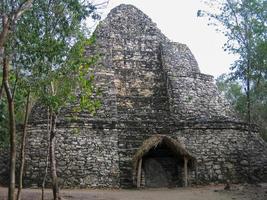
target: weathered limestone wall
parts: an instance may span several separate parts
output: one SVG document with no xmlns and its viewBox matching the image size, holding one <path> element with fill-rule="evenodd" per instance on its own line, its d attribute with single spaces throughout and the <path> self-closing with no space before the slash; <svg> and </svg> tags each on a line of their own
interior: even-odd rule
<svg viewBox="0 0 267 200">
<path fill-rule="evenodd" d="M 117 115 L 118 142 L 118 149 L 120 160 L 120 186 L 133 186 L 132 175 L 132 165 L 131 161 L 134 150 L 143 142 L 144 137 L 160 132 L 168 132 L 169 127 L 166 122 L 169 121 L 169 103 L 166 88 L 166 79 L 164 71 L 162 67 L 161 58 L 161 42 L 167 40 L 151 20 L 139 10 L 135 8 L 122 5 L 114 9 L 109 15 L 99 26 L 95 35 L 105 35 L 108 39 L 110 46 L 112 57 L 112 61 L 110 66 L 114 71 L 114 78 L 117 106 Z M 143 137 L 139 138 L 140 133 Z"/>
<path fill-rule="evenodd" d="M 160 46 L 161 40 L 166 40 L 166 39 L 148 17 L 139 10 L 133 7 L 119 6 L 113 10 L 104 21 L 100 23 L 95 33 L 101 44 L 109 49 L 109 54 L 107 55 L 103 52 L 104 57 L 109 60 L 109 65 L 105 64 L 106 68 L 111 68 L 114 72 L 114 79 L 116 98 L 117 112 L 118 116 L 117 120 L 122 121 L 129 120 L 133 121 L 148 120 L 150 121 L 165 120 L 168 114 L 168 105 L 165 80 L 159 57 L 160 57 Z M 102 49 L 97 48 L 96 52 L 102 52 Z"/>
<path fill-rule="evenodd" d="M 223 123 L 220 128 L 218 125 L 207 127 L 206 124 L 200 124 L 188 127 L 182 130 L 173 130 L 173 132 L 163 134 L 173 138 L 174 138 L 181 142 L 185 147 L 188 150 L 194 155 L 197 160 L 197 166 L 192 167 L 190 170 L 190 184 L 204 184 L 213 182 L 215 183 L 224 182 L 228 179 L 234 182 L 257 181 L 267 181 L 267 145 L 259 135 L 255 132 L 251 135 L 247 132 L 247 127 L 241 124 L 237 125 L 238 129 L 235 129 L 232 124 Z M 146 140 L 156 133 L 151 130 L 135 126 L 130 130 L 124 130 L 120 136 L 119 151 L 120 153 L 121 187 L 133 187 L 133 173 L 134 175 L 132 158 L 145 139 Z M 165 131 L 164 129 L 158 129 L 157 133 L 161 133 Z"/>
<path fill-rule="evenodd" d="M 163 67 L 167 75 L 167 89 L 170 100 L 170 105 L 172 116 L 175 121 L 183 121 L 194 120 L 198 121 L 209 120 L 230 120 L 228 119 L 236 120 L 228 102 L 222 97 L 214 83 L 213 77 L 209 75 L 201 74 L 199 70 L 198 65 L 192 53 L 186 45 L 177 43 L 164 43 L 162 46 L 162 57 Z"/>
<path fill-rule="evenodd" d="M 116 130 L 108 129 L 98 129 L 100 128 L 93 129 L 87 126 L 83 126 L 80 124 L 72 124 L 71 127 L 61 127 L 59 126 L 56 147 L 56 153 L 59 179 L 61 187 L 79 187 L 81 188 L 90 186 L 91 187 L 119 187 L 119 159 L 117 147 L 118 135 Z M 36 130 L 36 127 L 29 129 L 29 138 L 27 142 L 26 159 L 26 165 L 25 184 L 28 186 L 41 186 L 42 178 L 44 174 L 47 144 L 47 136 L 45 133 L 47 127 L 41 126 Z"/>
<path fill-rule="evenodd" d="M 267 145 L 257 133 L 249 134 L 247 130 L 219 129 L 185 129 L 187 130 L 182 130 L 175 133 L 177 139 L 183 142 L 187 149 L 195 155 L 197 159 L 197 174 L 198 180 L 193 176 L 191 181 L 194 183 L 199 182 L 199 183 L 218 182 L 224 182 L 228 179 L 233 182 L 256 181 L 266 181 L 267 175 Z"/>
</svg>

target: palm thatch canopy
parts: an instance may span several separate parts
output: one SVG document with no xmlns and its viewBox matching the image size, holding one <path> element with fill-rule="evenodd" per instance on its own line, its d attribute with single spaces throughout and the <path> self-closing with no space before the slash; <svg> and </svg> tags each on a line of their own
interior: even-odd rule
<svg viewBox="0 0 267 200">
<path fill-rule="evenodd" d="M 195 159 L 193 155 L 188 152 L 185 148 L 180 142 L 165 135 L 160 135 L 158 134 L 151 137 L 144 141 L 142 145 L 138 150 L 134 156 L 133 159 L 133 163 L 134 169 L 137 169 L 138 161 L 147 153 L 153 148 L 156 148 L 159 144 L 163 143 L 169 147 L 173 152 L 175 154 L 178 156 L 185 157 L 189 160 L 194 161 Z"/>
</svg>

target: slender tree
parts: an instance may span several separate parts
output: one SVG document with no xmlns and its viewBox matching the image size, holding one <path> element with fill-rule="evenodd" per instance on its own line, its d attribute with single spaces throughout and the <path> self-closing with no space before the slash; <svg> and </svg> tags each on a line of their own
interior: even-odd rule
<svg viewBox="0 0 267 200">
<path fill-rule="evenodd" d="M 20 159 L 19 176 L 19 182 L 17 196 L 17 200 L 19 200 L 21 199 L 21 195 L 23 184 L 23 175 L 24 171 L 25 157 L 25 150 L 26 142 L 27 132 L 28 120 L 29 114 L 31 107 L 31 93 L 29 89 L 26 96 L 27 96 L 25 108 L 25 112 L 23 124 L 23 129 L 21 137 L 20 154 Z"/>
<path fill-rule="evenodd" d="M 50 142 L 50 131 L 51 127 L 50 126 L 51 122 L 51 118 L 49 117 L 51 117 L 50 112 L 48 107 L 47 110 L 47 142 L 48 146 L 47 151 L 46 162 L 44 163 L 46 163 L 44 175 L 42 183 L 42 189 L 41 200 L 44 200 L 44 193 L 45 185 L 47 177 L 48 172 L 49 158 Z"/>
<path fill-rule="evenodd" d="M 227 41 L 224 46 L 224 50 L 237 55 L 240 57 L 232 64 L 232 78 L 242 81 L 246 96 L 246 116 L 248 124 L 251 124 L 252 97 L 251 96 L 252 91 L 258 86 L 257 81 L 261 80 L 266 74 L 266 51 L 259 47 L 266 46 L 267 32 L 267 23 L 266 25 L 267 17 L 267 4 L 265 0 L 224 0 L 222 1 L 215 0 L 211 1 L 205 1 L 212 4 L 213 8 L 217 7 L 216 12 L 211 11 L 202 13 L 209 17 L 211 24 L 216 26 L 226 37 Z M 197 15 L 201 15 L 200 11 Z"/>
<path fill-rule="evenodd" d="M 5 50 L 6 43 L 11 32 L 11 31 L 15 29 L 15 25 L 16 23 L 23 13 L 31 7 L 33 0 L 27 0 L 18 5 L 13 1 L 10 2 L 10 4 L 6 4 L 3 0 L 1 3 L 0 13 L 1 19 L 0 45 L 0 56 L 3 72 L 2 83 L 0 92 L 1 98 L 2 94 L 2 90 L 4 89 L 6 94 L 8 104 L 9 120 L 10 147 L 10 177 L 8 195 L 9 200 L 15 200 L 15 178 L 16 156 L 16 126 L 15 122 L 14 99 L 11 90 L 9 82 L 9 61 L 7 53 Z"/>
<path fill-rule="evenodd" d="M 40 90 L 38 96 L 43 105 L 48 108 L 48 123 L 49 141 L 48 148 L 51 171 L 52 186 L 54 199 L 60 199 L 59 188 L 56 163 L 56 158 L 55 151 L 56 147 L 57 123 L 57 119 L 60 115 L 62 109 L 74 104 L 73 111 L 78 112 L 85 110 L 94 113 L 99 106 L 100 106 L 100 102 L 91 96 L 99 94 L 97 90 L 92 82 L 93 80 L 93 75 L 90 76 L 90 66 L 95 62 L 95 58 L 84 58 L 84 49 L 86 44 L 90 44 L 90 40 L 86 40 L 85 44 L 82 42 L 83 46 L 77 44 L 70 52 L 70 56 L 64 67 L 49 73 L 50 75 L 46 77 L 40 88 L 45 88 L 45 90 Z M 45 179 L 44 178 L 43 185 L 44 186 Z M 81 49 L 78 47 L 82 47 Z"/>
<path fill-rule="evenodd" d="M 246 113 L 247 115 L 246 108 L 246 95 L 242 87 L 241 83 L 237 80 L 233 80 L 230 75 L 223 74 L 215 80 L 219 90 L 224 93 L 224 95 L 229 101 L 233 107 L 237 112 L 242 119 L 246 119 Z M 260 81 L 259 80 L 258 86 L 251 91 L 252 108 L 251 113 L 251 118 L 252 122 L 258 125 L 260 129 L 260 132 L 263 138 L 267 141 L 267 80 L 266 78 Z M 266 53 L 267 55 L 267 50 Z"/>
<path fill-rule="evenodd" d="M 65 106 L 76 97 L 74 94 L 77 88 L 80 88 L 80 92 L 87 91 L 82 95 L 84 109 L 87 105 L 87 109 L 93 110 L 100 104 L 90 98 L 94 91 L 92 81 L 92 77 L 88 79 L 89 67 L 95 59 L 91 58 L 85 58 L 84 53 L 85 45 L 89 44 L 93 41 L 85 39 L 88 34 L 87 30 L 83 27 L 83 21 L 90 16 L 97 20 L 100 17 L 95 13 L 96 9 L 90 2 L 77 0 L 69 1 L 63 1 L 55 0 L 53 1 L 34 1 L 32 10 L 22 17 L 18 26 L 19 31 L 14 37 L 15 43 L 14 47 L 17 51 L 17 55 L 13 62 L 18 62 L 22 72 L 27 76 L 32 79 L 34 96 L 37 96 L 39 102 L 49 109 L 49 117 L 50 121 L 49 128 L 49 159 L 51 170 L 51 176 L 54 199 L 59 199 L 59 189 L 57 176 L 55 150 L 56 149 L 57 119 L 60 113 L 61 108 Z"/>
<path fill-rule="evenodd" d="M 62 104 L 62 94 L 66 95 L 72 92 L 73 87 L 69 87 L 71 82 L 65 85 L 64 89 L 59 90 L 59 82 L 59 78 L 63 78 L 61 69 L 63 66 L 67 68 L 67 59 L 69 59 L 70 51 L 75 43 L 82 38 L 84 38 L 85 32 L 82 24 L 86 17 L 90 16 L 95 19 L 99 18 L 95 11 L 96 7 L 91 2 L 78 0 L 67 1 L 52 0 L 54 1 L 40 1 L 27 0 L 23 1 L 1 1 L 0 10 L 1 19 L 0 24 L 0 55 L 3 70 L 0 88 L 0 102 L 3 96 L 3 91 L 5 91 L 8 102 L 9 116 L 9 122 L 11 158 L 9 195 L 9 199 L 14 199 L 15 180 L 16 142 L 15 144 L 16 135 L 14 99 L 17 86 L 16 82 L 12 89 L 9 82 L 9 65 L 13 68 L 16 64 L 20 75 L 27 77 L 31 77 L 34 83 L 32 86 L 41 86 L 42 90 L 34 90 L 34 94 L 46 94 L 41 96 L 39 100 L 49 107 L 51 116 L 50 143 L 50 156 L 54 199 L 59 199 L 56 173 L 55 150 L 56 119 Z M 21 176 L 23 172 L 23 152 L 21 152 L 22 155 Z M 87 85 L 92 90 L 91 78 L 87 80 L 91 83 Z M 25 146 L 25 138 L 23 138 L 21 146 Z M 28 13 L 22 14 L 31 7 L 33 7 Z M 89 103 L 90 107 L 95 107 L 95 103 Z M 25 115 L 25 123 L 27 123 L 27 118 Z M 20 181 L 20 189 L 22 186 L 22 181 Z M 20 198 L 21 191 L 17 197 Z M 11 59 L 11 65 L 8 64 Z"/>
</svg>

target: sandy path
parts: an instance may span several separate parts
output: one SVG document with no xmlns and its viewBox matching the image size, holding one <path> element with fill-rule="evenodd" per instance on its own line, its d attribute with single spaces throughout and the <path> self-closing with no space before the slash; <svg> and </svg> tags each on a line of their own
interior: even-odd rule
<svg viewBox="0 0 267 200">
<path fill-rule="evenodd" d="M 267 200 L 267 183 L 261 187 L 249 186 L 239 186 L 235 189 L 231 191 L 223 191 L 223 185 L 216 186 L 194 187 L 185 188 L 167 189 L 156 189 L 134 190 L 93 190 L 89 189 L 65 190 L 61 190 L 61 196 L 66 200 Z M 36 189 L 25 189 L 22 194 L 22 200 L 40 200 L 40 190 Z M 0 188 L 0 200 L 5 200 L 7 195 L 7 188 Z M 52 199 L 51 192 L 50 190 L 46 190 L 46 199 L 48 200 Z"/>
</svg>

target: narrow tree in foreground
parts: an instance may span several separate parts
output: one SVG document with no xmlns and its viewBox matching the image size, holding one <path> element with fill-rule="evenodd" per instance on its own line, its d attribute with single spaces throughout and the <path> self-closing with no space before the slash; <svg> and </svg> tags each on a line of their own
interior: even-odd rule
<svg viewBox="0 0 267 200">
<path fill-rule="evenodd" d="M 30 8 L 32 4 L 33 0 L 27 0 L 19 5 L 12 1 L 8 3 L 1 2 L 0 9 L 1 22 L 0 43 L 0 56 L 3 72 L 3 79 L 1 88 L 0 92 L 2 93 L 3 87 L 6 94 L 8 104 L 9 122 L 10 146 L 10 171 L 9 175 L 10 175 L 8 195 L 9 200 L 15 200 L 15 178 L 16 156 L 16 131 L 14 101 L 9 83 L 9 61 L 7 52 L 5 51 L 5 47 L 7 44 L 8 38 L 12 30 L 16 29 L 15 28 L 15 24 L 24 12 Z"/>
<path fill-rule="evenodd" d="M 47 178 L 48 172 L 49 159 L 50 143 L 50 132 L 51 126 L 50 128 L 51 121 L 49 108 L 47 108 L 47 146 L 48 144 L 47 150 L 47 154 L 45 162 L 45 169 L 44 176 L 42 182 L 42 183 L 41 200 L 44 200 L 44 191 Z"/>
<path fill-rule="evenodd" d="M 8 67 L 9 69 L 8 61 L 5 57 L 4 59 L 3 66 L 3 78 L 4 86 L 7 98 L 8 105 L 9 121 L 9 130 L 10 142 L 9 140 L 10 148 L 10 171 L 9 176 L 10 180 L 9 181 L 9 185 L 8 198 L 11 200 L 15 199 L 15 177 L 16 157 L 16 129 L 15 116 L 14 101 L 8 80 L 9 75 L 8 72 L 9 72 Z"/>
<path fill-rule="evenodd" d="M 10 87 L 9 66 L 13 68 L 15 64 L 20 64 L 19 70 L 26 78 L 31 77 L 35 81 L 34 86 L 41 86 L 42 92 L 34 90 L 34 96 L 43 92 L 44 96 L 40 95 L 40 101 L 50 109 L 51 121 L 51 126 L 53 126 L 50 130 L 51 147 L 50 158 L 51 163 L 56 163 L 54 154 L 55 146 L 52 147 L 55 140 L 56 130 L 56 118 L 58 117 L 60 109 L 63 104 L 61 98 L 66 98 L 66 94 L 72 93 L 73 87 L 69 87 L 72 82 L 60 82 L 58 78 L 65 79 L 65 76 L 72 75 L 66 73 L 68 70 L 63 74 L 63 67 L 66 68 L 75 66 L 77 70 L 77 63 L 69 63 L 70 55 L 74 45 L 88 34 L 84 29 L 83 23 L 86 17 L 100 18 L 95 12 L 96 8 L 90 1 L 75 0 L 69 1 L 44 1 L 23 0 L 19 1 L 1 1 L 0 6 L 0 12 L 1 18 L 0 25 L 0 56 L 2 68 L 2 78 L 0 88 L 0 102 L 3 97 L 3 92 L 5 91 L 9 109 L 10 153 L 10 176 L 9 199 L 15 199 L 14 191 L 15 187 L 16 135 L 14 100 L 15 96 Z M 90 90 L 86 95 L 92 95 L 92 79 L 89 78 L 90 85 L 87 81 L 83 81 Z M 56 189 L 56 181 L 53 187 L 54 195 L 54 199 L 58 199 L 58 189 Z M 52 176 L 56 177 L 56 165 L 52 165 Z M 78 69 L 83 69 L 88 65 L 79 61 L 80 67 Z M 91 109 L 95 107 L 94 103 L 89 103 Z M 81 97 L 83 103 L 88 102 Z M 30 12 L 24 13 L 27 9 Z M 10 59 L 11 65 L 8 64 Z"/>
<path fill-rule="evenodd" d="M 96 59 L 95 57 L 88 58 L 84 57 L 85 46 L 92 42 L 89 40 L 79 42 L 74 46 L 70 52 L 70 56 L 64 67 L 58 70 L 53 70 L 53 72 L 49 73 L 50 75 L 40 88 L 47 88 L 44 90 L 40 90 L 39 96 L 41 101 L 43 105 L 48 108 L 48 123 L 47 129 L 49 133 L 49 141 L 48 148 L 51 173 L 52 185 L 54 199 L 60 199 L 58 180 L 56 162 L 56 156 L 55 152 L 56 148 L 57 124 L 57 120 L 61 113 L 62 109 L 72 105 L 74 111 L 79 112 L 83 110 L 94 113 L 99 106 L 100 106 L 100 102 L 96 99 L 91 98 L 99 93 L 93 83 L 93 78 L 92 73 L 90 76 L 90 69 L 91 65 L 95 63 Z M 44 187 L 44 181 L 43 184 Z"/>
<path fill-rule="evenodd" d="M 20 32 L 16 35 L 16 39 L 21 46 L 18 50 L 20 58 L 21 66 L 25 66 L 24 70 L 32 77 L 34 84 L 34 96 L 39 97 L 36 100 L 43 104 L 43 106 L 49 109 L 49 119 L 51 119 L 49 126 L 49 138 L 50 140 L 48 145 L 49 149 L 49 159 L 53 192 L 54 199 L 59 199 L 59 189 L 57 176 L 55 150 L 56 146 L 57 119 L 60 114 L 61 108 L 67 104 L 70 100 L 71 95 L 75 90 L 74 86 L 78 87 L 74 80 L 77 80 L 79 74 L 77 70 L 89 67 L 88 62 L 88 58 L 84 59 L 84 50 L 75 47 L 79 46 L 79 42 L 86 43 L 86 35 L 88 35 L 83 25 L 83 21 L 88 17 L 98 18 L 95 12 L 96 8 L 90 2 L 77 0 L 69 1 L 63 1 L 34 1 L 32 10 L 22 17 L 19 26 Z M 89 72 L 87 68 L 86 78 Z M 77 57 L 77 53 L 82 54 Z M 73 53 L 77 50 L 80 52 Z M 92 86 L 90 83 L 87 87 Z M 91 79 L 87 79 L 92 83 Z M 90 92 L 91 96 L 93 91 Z"/>
<path fill-rule="evenodd" d="M 27 133 L 28 119 L 31 106 L 31 96 L 30 91 L 28 91 L 27 96 L 27 98 L 25 108 L 25 112 L 23 125 L 23 129 L 21 139 L 20 156 L 20 160 L 19 177 L 19 182 L 17 196 L 17 200 L 19 200 L 21 199 L 21 195 L 23 184 L 23 175 L 24 171 L 25 157 L 25 151 L 26 139 Z"/>
</svg>

